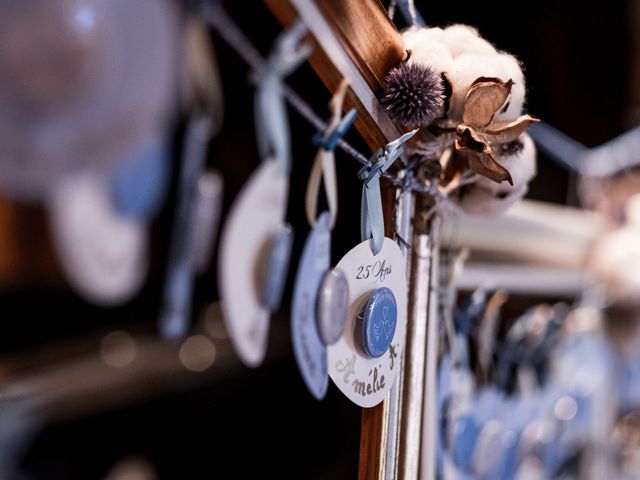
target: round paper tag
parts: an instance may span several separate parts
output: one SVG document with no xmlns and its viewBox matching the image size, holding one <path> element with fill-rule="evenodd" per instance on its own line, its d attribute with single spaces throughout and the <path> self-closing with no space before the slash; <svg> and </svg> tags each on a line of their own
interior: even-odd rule
<svg viewBox="0 0 640 480">
<path fill-rule="evenodd" d="M 141 287 L 146 276 L 148 265 L 146 249 L 148 236 L 146 223 L 118 215 L 114 209 L 108 184 L 102 177 L 92 174 L 82 174 L 69 177 L 54 188 L 48 200 L 50 223 L 57 254 L 69 282 L 76 291 L 88 300 L 97 304 L 112 305 L 124 303 L 133 297 Z"/>
<path fill-rule="evenodd" d="M 340 260 L 336 267 L 344 272 L 348 280 L 350 305 L 346 329 L 341 339 L 335 344 L 328 347 L 329 375 L 333 381 L 351 401 L 362 407 L 373 407 L 382 401 L 392 386 L 399 371 L 399 363 L 403 348 L 406 324 L 407 308 L 407 292 L 405 268 L 405 259 L 398 245 L 391 239 L 385 237 L 382 249 L 376 257 L 372 253 L 370 240 L 366 240 L 352 249 Z M 357 339 L 362 337 L 362 333 L 355 330 L 363 324 L 356 319 L 371 294 L 383 287 L 390 289 L 395 297 L 397 309 L 397 323 L 390 346 L 386 352 L 378 358 L 373 358 L 366 354 Z"/>
<path fill-rule="evenodd" d="M 219 256 L 219 285 L 222 303 L 223 315 L 233 344 L 241 360 L 248 366 L 257 367 L 263 360 L 266 352 L 270 312 L 261 303 L 261 293 L 256 282 L 257 268 L 264 245 L 276 234 L 281 226 L 286 212 L 288 188 L 288 177 L 279 162 L 272 160 L 262 162 L 257 170 L 250 178 L 231 208 L 222 235 Z"/>
<path fill-rule="evenodd" d="M 330 266 L 330 246 L 331 238 L 329 228 L 329 213 L 322 214 L 307 238 L 298 267 L 293 291 L 291 328 L 293 349 L 302 376 L 307 387 L 316 399 L 321 400 L 325 396 L 328 386 L 327 350 L 319 335 L 317 324 L 317 297 L 323 279 Z"/>
</svg>

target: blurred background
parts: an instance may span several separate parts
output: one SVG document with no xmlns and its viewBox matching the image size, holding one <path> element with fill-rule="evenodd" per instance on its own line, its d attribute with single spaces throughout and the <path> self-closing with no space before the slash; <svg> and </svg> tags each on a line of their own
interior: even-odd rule
<svg viewBox="0 0 640 480">
<path fill-rule="evenodd" d="M 15 451 L 23 479 L 69 479 L 128 478 L 154 478 L 149 468 L 161 479 L 248 478 L 256 477 L 353 479 L 357 476 L 361 410 L 347 401 L 332 384 L 324 402 L 317 402 L 305 391 L 289 345 L 288 296 L 273 320 L 267 362 L 256 370 L 242 366 L 232 353 L 223 330 L 215 321 L 217 294 L 215 254 L 196 280 L 191 316 L 194 329 L 187 343 L 159 343 L 156 331 L 170 254 L 172 229 L 179 193 L 178 182 L 186 116 L 180 112 L 178 84 L 184 60 L 182 30 L 174 25 L 176 46 L 166 90 L 174 93 L 160 112 L 147 112 L 153 118 L 163 115 L 165 119 L 156 129 L 168 159 L 167 194 L 156 215 L 143 222 L 148 267 L 141 289 L 119 306 L 97 306 L 70 285 L 56 247 L 56 223 L 51 219 L 49 194 L 23 193 L 10 167 L 1 171 L 4 194 L 0 191 L 0 333 L 0 396 L 26 398 L 35 404 L 26 413 L 9 401 L 0 407 L 0 418 L 17 420 L 0 438 L 8 457 Z M 528 88 L 527 110 L 588 147 L 597 146 L 636 125 L 640 114 L 640 1 L 630 0 L 599 2 L 540 0 L 532 4 L 505 1 L 483 2 L 464 0 L 454 2 L 415 1 L 430 27 L 461 23 L 477 27 L 484 38 L 523 61 Z M 224 180 L 223 218 L 244 181 L 258 164 L 253 117 L 253 92 L 248 68 L 225 43 L 209 31 L 218 62 L 224 105 L 224 121 L 211 142 L 206 161 Z M 301 200 L 315 150 L 310 140 L 315 130 L 290 111 L 293 161 L 288 219 L 296 231 L 293 258 L 298 258 L 308 229 Z M 359 240 L 360 185 L 356 175 L 360 165 L 339 152 L 337 156 L 341 209 L 333 239 L 333 256 L 336 261 Z M 574 175 L 541 154 L 528 198 L 559 204 L 579 206 Z M 261 1 L 223 2 L 229 13 L 264 56 L 281 27 Z M 290 76 L 289 83 L 324 118 L 330 95 L 307 64 Z M 29 35 L 39 28 L 44 0 L 30 0 L 22 5 L 22 26 Z M 121 68 L 116 52 L 126 51 L 134 36 L 114 34 L 113 48 L 98 58 L 106 63 L 94 68 Z M 25 127 L 36 108 L 18 104 L 5 108 L 0 126 L 14 122 Z M 154 77 L 144 76 L 133 93 L 112 91 L 106 103 L 120 104 L 145 95 L 144 85 L 153 85 Z M 32 141 L 28 134 L 14 142 L 0 131 L 0 152 L 33 154 L 15 144 Z M 3 22 L 11 18 L 19 0 L 0 0 L 0 27 L 7 36 L 10 29 Z M 45 51 L 33 57 L 38 62 L 50 61 L 52 71 L 72 60 Z M 166 0 L 179 26 L 185 18 L 183 2 Z M 104 124 L 113 121 L 126 131 L 113 130 L 114 138 L 128 133 L 122 117 L 100 116 Z M 12 43 L 0 42 L 1 62 L 10 62 Z M 73 108 L 90 109 L 106 100 L 86 98 Z M 135 26 L 151 22 L 144 12 L 131 12 Z M 353 131 L 348 139 L 364 153 L 368 149 Z M 625 178 L 625 188 L 640 190 L 639 178 Z M 534 300 L 522 298 L 510 307 L 519 312 Z M 148 50 L 129 54 L 154 57 L 153 42 L 148 42 Z M 86 1 L 92 7 L 109 9 L 109 1 Z M 116 464 L 131 457 L 137 460 L 115 472 Z M 7 92 L 0 92 L 0 105 L 6 106 Z M 90 138 L 93 133 L 80 130 L 75 135 Z M 291 292 L 293 277 L 290 273 L 286 292 Z M 82 151 L 70 138 L 68 148 Z M 99 149 L 112 149 L 107 138 Z M 129 470 L 143 476 L 121 476 Z M 34 42 L 46 50 L 49 42 Z M 65 158 L 62 145 L 55 153 Z M 151 25 L 147 37 L 155 38 Z M 137 111 L 147 111 L 143 101 Z"/>
</svg>

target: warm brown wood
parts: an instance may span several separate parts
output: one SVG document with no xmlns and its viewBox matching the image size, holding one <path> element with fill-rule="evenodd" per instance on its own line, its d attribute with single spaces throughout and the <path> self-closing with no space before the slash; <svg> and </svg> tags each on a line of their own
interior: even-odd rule
<svg viewBox="0 0 640 480">
<path fill-rule="evenodd" d="M 375 97 L 379 97 L 384 78 L 389 69 L 401 62 L 405 53 L 400 35 L 391 21 L 379 0 L 314 0 L 316 5 L 355 68 L 361 75 Z M 385 478 L 385 463 L 387 444 L 387 401 L 373 408 L 363 409 L 359 466 L 359 480 L 380 480 Z M 345 110 L 355 106 L 358 116 L 355 126 L 373 151 L 396 138 L 390 138 L 388 128 L 385 132 L 363 104 L 368 100 L 359 98 L 351 89 L 345 101 Z M 319 77 L 331 92 L 335 91 L 342 79 L 342 74 L 325 51 L 326 39 L 312 37 L 314 52 L 309 62 Z M 267 5 L 282 24 L 287 26 L 298 18 L 298 13 L 289 0 L 264 0 Z M 388 235 L 392 235 L 391 224 L 395 202 L 395 189 L 385 189 L 382 194 L 385 213 L 385 230 Z"/>
<path fill-rule="evenodd" d="M 404 52 L 400 35 L 388 18 L 384 8 L 378 0 L 323 0 L 315 2 L 326 17 L 345 50 L 367 82 L 374 93 L 379 94 L 383 79 L 390 68 L 402 61 Z M 350 90 L 344 104 L 345 110 L 355 107 L 357 111 L 356 128 L 372 150 L 381 146 L 394 139 L 386 137 L 376 122 L 370 115 L 360 99 Z M 330 92 L 334 92 L 342 80 L 342 76 L 334 66 L 322 47 L 322 39 L 311 38 L 314 50 L 309 62 L 314 70 Z M 297 19 L 297 12 L 288 0 L 263 0 L 283 26 L 287 26 Z"/>
<path fill-rule="evenodd" d="M 381 448 L 386 439 L 386 401 L 374 407 L 363 409 L 362 413 L 361 432 L 358 480 L 384 480 L 384 461 L 385 455 Z"/>
<path fill-rule="evenodd" d="M 378 0 L 353 0 L 347 1 L 325 0 L 316 0 L 317 5 L 331 22 L 342 43 L 350 57 L 363 75 L 374 92 L 378 93 L 383 84 L 384 78 L 389 69 L 398 64 L 405 55 L 403 44 L 399 33 L 389 18 L 386 12 Z"/>
<path fill-rule="evenodd" d="M 16 211 L 9 202 L 0 199 L 0 285 L 8 283 L 10 279 L 14 279 L 18 275 L 19 271 L 18 259 L 16 254 L 18 247 L 18 239 L 15 233 L 16 216 L 15 215 Z"/>
<path fill-rule="evenodd" d="M 14 203 L 0 196 L 0 288 L 17 288 L 45 284 L 61 284 L 62 279 L 48 234 L 45 213 L 41 207 L 21 205 Z"/>
</svg>

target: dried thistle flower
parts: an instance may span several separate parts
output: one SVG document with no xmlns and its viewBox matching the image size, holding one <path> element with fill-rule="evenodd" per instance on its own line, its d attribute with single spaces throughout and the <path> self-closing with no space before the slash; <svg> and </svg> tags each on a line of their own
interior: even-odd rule
<svg viewBox="0 0 640 480">
<path fill-rule="evenodd" d="M 440 75 L 428 66 L 405 62 L 389 71 L 385 79 L 384 89 L 381 103 L 392 118 L 401 128 L 412 129 L 426 126 L 444 113 L 444 89 Z"/>
</svg>

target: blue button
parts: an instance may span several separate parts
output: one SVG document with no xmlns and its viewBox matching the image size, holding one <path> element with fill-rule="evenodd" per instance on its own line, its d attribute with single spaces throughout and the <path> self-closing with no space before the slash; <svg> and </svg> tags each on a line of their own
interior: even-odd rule
<svg viewBox="0 0 640 480">
<path fill-rule="evenodd" d="M 392 341 L 395 332 L 397 321 L 397 306 L 395 298 L 392 291 L 387 288 L 381 288 L 372 293 L 358 317 L 361 321 L 362 333 L 362 346 L 368 356 L 375 358 L 379 358 L 387 351 Z"/>
<path fill-rule="evenodd" d="M 262 306 L 266 308 L 269 312 L 274 312 L 279 308 L 286 283 L 293 240 L 293 230 L 289 224 L 283 224 L 273 237 L 266 242 L 265 249 L 262 253 L 262 258 L 257 267 L 261 270 L 258 274 L 258 289 Z"/>
<path fill-rule="evenodd" d="M 455 464 L 459 467 L 465 470 L 469 468 L 471 464 L 478 436 L 480 432 L 480 428 L 471 415 L 464 415 L 456 422 L 455 429 L 455 442 L 453 448 L 453 459 Z"/>
<path fill-rule="evenodd" d="M 155 142 L 141 148 L 136 152 L 114 172 L 111 184 L 111 194 L 115 209 L 119 214 L 137 219 L 151 219 L 158 213 L 166 197 L 171 173 L 171 157 L 166 147 L 159 142 Z"/>
</svg>

